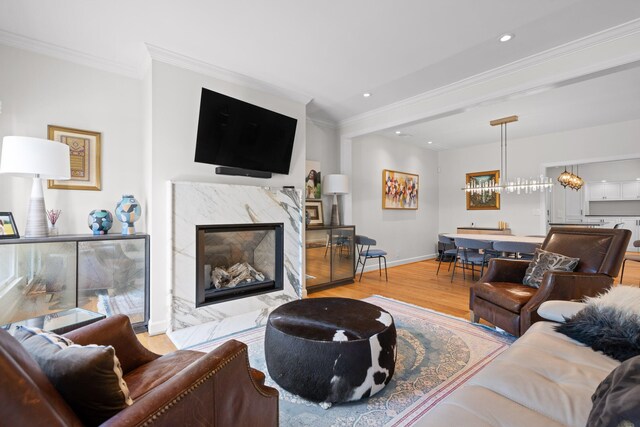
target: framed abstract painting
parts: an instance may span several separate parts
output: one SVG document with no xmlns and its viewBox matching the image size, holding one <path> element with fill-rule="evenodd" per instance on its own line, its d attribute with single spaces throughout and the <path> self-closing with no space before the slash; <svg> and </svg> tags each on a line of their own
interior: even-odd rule
<svg viewBox="0 0 640 427">
<path fill-rule="evenodd" d="M 418 174 L 413 174 L 385 169 L 382 173 L 382 209 L 412 209 L 414 210 L 418 208 L 419 188 L 418 182 L 419 178 Z"/>
<path fill-rule="evenodd" d="M 101 133 L 50 125 L 48 127 L 48 139 L 51 140 L 61 142 L 69 146 L 70 152 L 70 165 L 71 169 L 70 174 L 71 179 L 62 181 L 54 180 L 48 180 L 48 188 L 53 189 L 84 190 L 90 190 L 99 191 L 101 188 Z"/>
<path fill-rule="evenodd" d="M 477 193 L 466 192 L 466 210 L 500 210 L 500 193 L 493 191 L 484 191 Z M 499 169 L 493 171 L 489 171 L 469 173 L 466 174 L 466 184 L 473 183 L 475 186 L 488 185 L 499 183 L 500 173 Z"/>
</svg>

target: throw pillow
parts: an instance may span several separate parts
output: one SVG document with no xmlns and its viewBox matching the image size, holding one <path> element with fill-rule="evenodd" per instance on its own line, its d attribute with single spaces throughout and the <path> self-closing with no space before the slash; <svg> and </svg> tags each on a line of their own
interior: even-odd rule
<svg viewBox="0 0 640 427">
<path fill-rule="evenodd" d="M 96 345 L 80 346 L 61 336 L 34 328 L 18 327 L 13 335 L 31 355 L 57 390 L 86 426 L 98 425 L 133 403 L 124 379 L 120 364 L 113 347 Z"/>
<path fill-rule="evenodd" d="M 548 271 L 560 271 L 569 272 L 574 271 L 579 262 L 579 258 L 574 258 L 551 252 L 537 249 L 535 251 L 534 257 L 526 271 L 523 281 L 523 284 L 537 288 L 540 287 L 544 273 Z"/>
<path fill-rule="evenodd" d="M 615 286 L 603 295 L 593 298 L 586 298 L 586 307 L 570 318 L 563 324 L 555 327 L 557 331 L 585 344 L 597 351 L 601 351 L 605 354 L 622 362 L 640 354 L 640 288 L 625 286 Z"/>
<path fill-rule="evenodd" d="M 593 405 L 587 423 L 587 427 L 615 427 L 629 425 L 640 425 L 640 355 L 624 362 L 607 376 L 598 387 L 592 397 Z"/>
</svg>

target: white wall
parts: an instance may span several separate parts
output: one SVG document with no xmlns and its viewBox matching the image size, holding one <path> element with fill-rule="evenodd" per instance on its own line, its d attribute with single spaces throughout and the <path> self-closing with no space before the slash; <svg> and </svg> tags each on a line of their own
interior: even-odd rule
<svg viewBox="0 0 640 427">
<path fill-rule="evenodd" d="M 442 171 L 440 183 L 439 202 L 440 232 L 454 232 L 457 226 L 469 226 L 472 222 L 479 226 L 496 227 L 499 220 L 508 222 L 514 234 L 539 234 L 545 231 L 541 221 L 544 217 L 542 198 L 538 192 L 528 195 L 502 194 L 501 210 L 467 211 L 465 203 L 465 192 L 460 189 L 464 186 L 466 173 L 473 172 L 500 169 L 500 143 L 489 144 L 439 152 L 439 166 Z M 601 126 L 543 135 L 529 138 L 509 140 L 508 163 L 510 177 L 527 177 L 539 175 L 545 169 L 544 165 L 574 164 L 596 159 L 618 156 L 640 157 L 640 119 Z"/>
<path fill-rule="evenodd" d="M 320 161 L 321 171 L 323 177 L 329 174 L 335 174 L 340 173 L 339 140 L 338 131 L 336 127 L 306 119 L 306 160 Z M 333 200 L 332 196 L 323 196 L 324 218 L 325 224 L 330 222 L 331 207 Z"/>
<path fill-rule="evenodd" d="M 423 259 L 434 254 L 437 240 L 438 226 L 438 192 L 437 153 L 408 144 L 403 144 L 378 135 L 371 135 L 353 139 L 353 174 L 352 182 L 353 216 L 356 233 L 370 237 L 377 240 L 378 246 L 388 252 L 388 260 L 390 265 L 406 263 Z M 382 169 L 395 170 L 419 175 L 419 204 L 417 210 L 396 210 L 382 209 Z"/>
<path fill-rule="evenodd" d="M 167 183 L 172 180 L 178 180 L 281 187 L 287 185 L 302 189 L 304 185 L 305 161 L 306 112 L 303 104 L 157 61 L 153 59 L 151 75 L 151 106 L 152 124 L 150 216 L 152 269 L 151 276 L 151 309 L 150 332 L 163 332 L 169 315 L 169 264 L 170 238 L 167 226 L 170 222 L 168 191 Z M 259 179 L 244 177 L 215 175 L 215 166 L 194 162 L 195 146 L 202 86 L 291 117 L 298 119 L 290 170 L 288 175 L 274 174 L 273 179 Z"/>
<path fill-rule="evenodd" d="M 62 214 L 58 222 L 60 234 L 90 233 L 87 223 L 88 213 L 94 209 L 107 209 L 113 212 L 123 193 L 134 194 L 141 202 L 146 213 L 142 166 L 141 81 L 42 55 L 0 45 L 0 99 L 2 106 L 0 117 L 0 137 L 14 135 L 47 138 L 47 125 L 52 124 L 67 127 L 102 132 L 102 191 L 88 191 L 47 189 L 47 182 L 43 182 L 47 209 L 62 209 Z M 26 214 L 31 186 L 31 179 L 0 175 L 0 211 L 13 211 L 19 230 L 23 234 L 26 224 Z M 135 224 L 139 231 L 145 231 L 145 216 Z M 112 232 L 119 232 L 119 222 L 115 223 Z"/>
</svg>

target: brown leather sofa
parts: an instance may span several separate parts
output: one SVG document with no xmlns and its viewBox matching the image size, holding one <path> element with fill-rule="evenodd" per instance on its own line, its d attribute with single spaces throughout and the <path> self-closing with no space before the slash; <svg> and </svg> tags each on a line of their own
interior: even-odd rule
<svg viewBox="0 0 640 427">
<path fill-rule="evenodd" d="M 80 345 L 93 344 L 112 345 L 121 363 L 125 379 L 134 403 L 105 422 L 105 426 L 278 426 L 278 391 L 264 385 L 264 374 L 249 367 L 246 344 L 231 340 L 209 353 L 181 350 L 162 356 L 150 352 L 139 343 L 126 316 L 116 315 L 64 335 Z M 82 426 L 81 422 L 65 402 L 21 344 L 4 330 L 0 330 L 0 425 L 37 427 Z"/>
<path fill-rule="evenodd" d="M 492 259 L 484 275 L 470 289 L 470 299 L 471 321 L 478 322 L 481 318 L 516 336 L 521 336 L 535 322 L 541 320 L 536 311 L 543 302 L 549 300 L 579 300 L 585 296 L 593 296 L 603 291 L 612 285 L 613 279 L 619 272 L 631 234 L 630 230 L 620 229 L 600 229 L 581 227 L 555 227 L 550 230 L 543 243 L 541 249 L 581 259 L 574 272 L 559 272 L 549 271 L 545 273 L 539 289 L 521 284 L 530 261 L 501 259 Z"/>
</svg>

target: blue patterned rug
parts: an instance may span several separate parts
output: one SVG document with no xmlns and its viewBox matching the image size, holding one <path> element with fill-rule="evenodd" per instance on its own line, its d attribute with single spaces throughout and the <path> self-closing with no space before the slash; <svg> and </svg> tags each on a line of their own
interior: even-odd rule
<svg viewBox="0 0 640 427">
<path fill-rule="evenodd" d="M 318 427 L 341 426 L 409 426 L 413 424 L 452 392 L 463 384 L 501 353 L 516 339 L 509 335 L 503 335 L 485 327 L 433 311 L 379 296 L 374 296 L 363 300 L 384 308 L 393 315 L 396 326 L 398 351 L 395 373 L 389 384 L 375 396 L 357 402 L 335 405 L 325 410 L 318 405 L 283 390 L 269 378 L 264 357 L 264 327 L 259 327 L 190 347 L 191 350 L 210 351 L 229 339 L 235 339 L 248 344 L 251 366 L 267 374 L 266 384 L 280 390 L 280 425 L 285 426 L 309 426 Z"/>
</svg>

